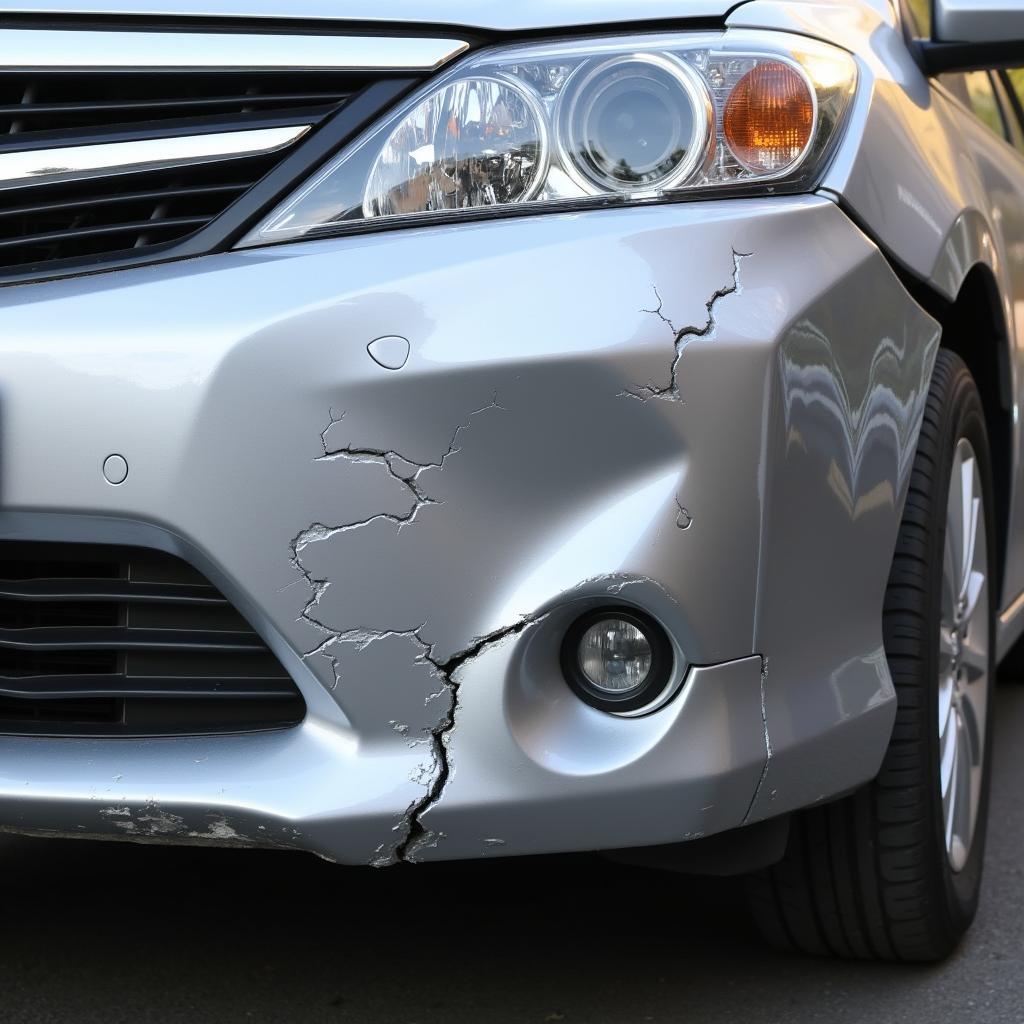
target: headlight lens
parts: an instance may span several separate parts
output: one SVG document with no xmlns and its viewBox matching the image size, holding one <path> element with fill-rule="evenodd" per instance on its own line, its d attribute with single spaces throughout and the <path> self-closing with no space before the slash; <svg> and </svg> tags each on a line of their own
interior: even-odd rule
<svg viewBox="0 0 1024 1024">
<path fill-rule="evenodd" d="M 696 198 L 709 194 L 759 194 L 807 189 L 813 184 L 835 144 L 856 84 L 856 63 L 845 51 L 807 39 L 766 32 L 730 32 L 679 36 L 651 36 L 506 47 L 476 54 L 432 81 L 337 156 L 240 243 L 250 245 L 405 221 L 607 203 Z"/>
<path fill-rule="evenodd" d="M 614 57 L 583 69 L 559 98 L 557 120 L 561 164 L 585 192 L 593 194 L 669 188 L 685 181 L 706 156 L 713 118 L 710 96 L 696 72 L 682 60 L 667 55 L 641 54 L 631 57 Z"/>
<path fill-rule="evenodd" d="M 451 83 L 430 95 L 393 129 L 371 168 L 362 205 L 365 218 L 508 204 L 527 201 L 536 196 L 543 184 L 548 152 L 545 114 L 534 96 L 513 79 L 479 76 Z"/>
</svg>

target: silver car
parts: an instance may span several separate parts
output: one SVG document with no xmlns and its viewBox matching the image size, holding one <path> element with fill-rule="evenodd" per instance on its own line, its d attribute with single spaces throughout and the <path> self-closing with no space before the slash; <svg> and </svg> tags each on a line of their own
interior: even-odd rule
<svg viewBox="0 0 1024 1024">
<path fill-rule="evenodd" d="M 383 865 L 584 850 L 674 870 L 747 875 L 752 907 L 770 941 L 807 952 L 903 960 L 937 960 L 952 949 L 975 915 L 984 852 L 995 668 L 1024 629 L 1024 74 L 1024 0 L 831 0 L 521 0 L 290 0 L 7 0 L 0 40 L 0 830 L 27 834 L 301 849 L 345 865 Z"/>
</svg>

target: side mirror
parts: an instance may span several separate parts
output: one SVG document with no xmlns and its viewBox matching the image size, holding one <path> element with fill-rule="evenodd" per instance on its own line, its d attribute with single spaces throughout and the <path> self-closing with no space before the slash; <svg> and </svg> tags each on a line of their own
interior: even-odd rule
<svg viewBox="0 0 1024 1024">
<path fill-rule="evenodd" d="M 1024 0 L 932 0 L 932 39 L 920 43 L 922 63 L 927 73 L 932 75 L 948 71 L 961 71 L 1001 67 L 1024 66 Z"/>
</svg>

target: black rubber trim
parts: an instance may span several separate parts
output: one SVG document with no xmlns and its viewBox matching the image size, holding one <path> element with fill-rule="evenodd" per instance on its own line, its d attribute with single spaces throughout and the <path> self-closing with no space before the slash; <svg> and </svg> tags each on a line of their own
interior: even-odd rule
<svg viewBox="0 0 1024 1024">
<path fill-rule="evenodd" d="M 1008 68 L 1024 65 L 1024 41 L 1003 41 L 984 44 L 920 40 L 916 42 L 918 63 L 927 75 L 935 76 L 943 73 Z"/>
<path fill-rule="evenodd" d="M 227 605 L 227 600 L 212 587 L 200 584 L 150 583 L 116 579 L 104 580 L 49 578 L 47 579 L 11 580 L 0 579 L 0 600 L 11 600 L 37 602 L 123 601 L 132 603 L 153 602 L 178 604 Z"/>
<path fill-rule="evenodd" d="M 259 700 L 272 698 L 291 699 L 297 694 L 289 678 L 261 677 L 127 676 L 69 674 L 59 675 L 15 677 L 0 676 L 0 697 L 40 700 L 76 699 L 87 698 L 126 699 L 130 698 Z"/>
<path fill-rule="evenodd" d="M 82 627 L 45 626 L 16 629 L 0 629 L 0 649 L 34 652 L 119 650 L 124 651 L 172 651 L 212 653 L 222 652 L 229 653 L 263 652 L 266 648 L 258 635 L 254 633 L 202 630 L 150 629 L 127 627 L 108 627 L 96 628 Z"/>
<path fill-rule="evenodd" d="M 566 632 L 561 648 L 560 663 L 567 683 L 584 702 L 601 711 L 619 713 L 639 710 L 655 702 L 670 683 L 674 667 L 674 659 L 671 645 L 664 629 L 651 618 L 630 607 L 615 605 L 590 610 L 575 621 Z M 596 623 L 607 619 L 620 619 L 635 625 L 647 638 L 652 650 L 652 664 L 647 678 L 640 690 L 621 697 L 614 697 L 593 686 L 585 676 L 579 664 L 578 649 L 584 633 Z"/>
</svg>

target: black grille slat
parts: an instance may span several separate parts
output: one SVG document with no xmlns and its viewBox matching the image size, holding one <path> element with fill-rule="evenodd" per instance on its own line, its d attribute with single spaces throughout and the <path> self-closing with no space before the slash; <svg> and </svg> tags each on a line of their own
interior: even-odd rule
<svg viewBox="0 0 1024 1024">
<path fill-rule="evenodd" d="M 366 75 L 342 72 L 290 70 L 284 71 L 216 72 L 161 70 L 130 72 L 116 70 L 81 72 L 0 72 L 0 103 L 5 113 L 0 116 L 0 136 L 72 128 L 88 130 L 129 121 L 175 119 L 213 108 L 226 115 L 239 116 L 253 111 L 286 110 L 307 107 L 319 112 L 342 103 L 369 80 Z"/>
<path fill-rule="evenodd" d="M 19 205 L 5 205 L 0 208 L 0 219 L 17 216 L 52 215 L 57 212 L 90 209 L 96 206 L 109 206 L 115 204 L 152 203 L 157 202 L 164 203 L 181 200 L 193 201 L 207 197 L 220 198 L 226 195 L 233 199 L 244 192 L 249 186 L 244 182 L 230 182 L 221 184 L 170 187 L 160 190 L 138 191 L 126 191 L 111 195 L 99 195 L 84 199 L 65 198 L 52 202 L 35 202 Z"/>
<path fill-rule="evenodd" d="M 25 629 L 0 629 L 0 649 L 41 652 L 74 650 L 79 651 L 109 650 L 184 651 L 205 653 L 218 652 L 245 652 L 264 649 L 262 642 L 256 634 L 200 631 L 136 629 L 124 627 L 86 629 L 70 627 L 36 627 Z"/>
<path fill-rule="evenodd" d="M 280 94 L 187 99 L 161 101 L 155 100 L 85 103 L 72 102 L 45 104 L 41 103 L 0 104 L 0 118 L 16 118 L 23 124 L 43 116 L 82 120 L 89 115 L 110 115 L 137 114 L 140 110 L 151 116 L 166 111 L 168 116 L 182 116 L 195 111 L 207 111 L 213 108 L 223 112 L 243 113 L 248 110 L 285 109 L 298 106 L 313 107 L 315 112 L 322 112 L 344 99 L 332 93 Z"/>
<path fill-rule="evenodd" d="M 295 71 L 156 71 L 34 72 L 0 71 L 0 152 L 86 144 L 107 139 L 250 130 L 274 124 L 317 126 L 380 75 L 345 71 Z M 247 192 L 292 151 L 288 148 L 276 153 L 234 157 L 180 168 L 149 169 L 73 182 L 32 182 L 0 190 L 0 272 L 29 272 L 59 261 L 155 254 L 200 232 Z"/>
<path fill-rule="evenodd" d="M 30 242 L 37 245 L 62 243 L 67 241 L 106 237 L 119 234 L 142 235 L 156 232 L 178 234 L 187 233 L 184 229 L 197 227 L 206 223 L 206 218 L 195 217 L 191 218 L 169 218 L 162 220 L 132 221 L 101 226 L 40 233 L 19 239 L 0 239 L 0 252 L 13 247 L 20 247 Z"/>
<path fill-rule="evenodd" d="M 303 718 L 306 707 L 294 683 L 254 630 L 208 580 L 178 558 L 144 549 L 85 545 L 0 542 L 0 732 L 57 735 L 168 735 L 247 731 L 292 726 Z"/>
<path fill-rule="evenodd" d="M 33 186 L 29 189 L 0 191 L 0 267 L 43 263 L 58 259 L 100 255 L 183 238 L 206 225 L 240 196 L 273 165 L 277 157 L 272 155 L 180 168 L 175 171 L 138 173 L 83 182 Z M 135 226 L 129 230 L 120 230 L 128 222 Z"/>
<path fill-rule="evenodd" d="M 268 698 L 288 698 L 295 694 L 290 681 L 277 678 L 249 678 L 227 679 L 180 676 L 176 677 L 151 676 L 119 677 L 118 685 L 111 685 L 111 675 L 53 675 L 22 677 L 0 677 L 0 696 L 16 698 L 55 699 L 148 697 L 223 700 L 262 700 Z"/>
<path fill-rule="evenodd" d="M 155 601 L 172 603 L 227 604 L 227 600 L 211 586 L 183 584 L 140 583 L 129 580 L 52 579 L 0 580 L 0 600 L 7 599 L 30 601 Z"/>
</svg>

